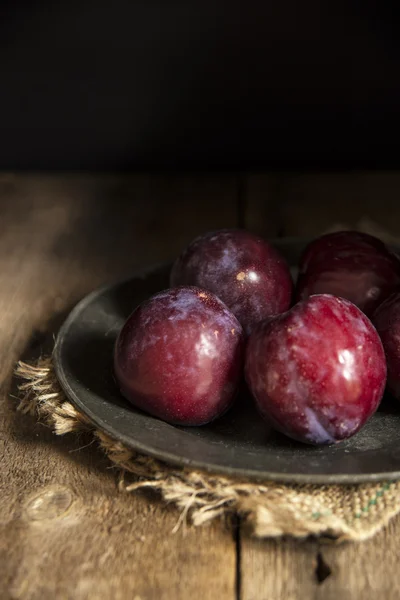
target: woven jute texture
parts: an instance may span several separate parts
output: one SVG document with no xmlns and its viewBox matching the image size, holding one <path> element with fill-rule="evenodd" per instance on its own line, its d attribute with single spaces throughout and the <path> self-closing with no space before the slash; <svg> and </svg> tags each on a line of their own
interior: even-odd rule
<svg viewBox="0 0 400 600">
<path fill-rule="evenodd" d="M 59 436 L 84 430 L 90 432 L 111 461 L 120 468 L 119 488 L 121 492 L 130 493 L 142 488 L 150 488 L 159 492 L 164 501 L 175 504 L 179 511 L 176 529 L 188 521 L 198 527 L 218 517 L 236 513 L 248 524 L 250 532 L 257 537 L 271 537 L 290 536 L 302 538 L 312 535 L 331 539 L 360 541 L 369 538 L 386 525 L 390 518 L 400 512 L 400 482 L 354 485 L 287 485 L 267 481 L 259 483 L 173 467 L 147 456 L 138 454 L 94 427 L 89 420 L 68 401 L 62 391 L 55 375 L 50 358 L 42 358 L 35 364 L 18 363 L 16 375 L 21 381 L 19 387 L 21 394 L 18 410 L 32 415 L 46 424 Z"/>
</svg>

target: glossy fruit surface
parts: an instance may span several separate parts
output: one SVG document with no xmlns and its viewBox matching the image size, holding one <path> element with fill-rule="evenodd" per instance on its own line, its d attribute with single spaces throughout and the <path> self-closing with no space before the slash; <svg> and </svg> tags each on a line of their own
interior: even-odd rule
<svg viewBox="0 0 400 600">
<path fill-rule="evenodd" d="M 388 389 L 396 398 L 400 400 L 400 293 L 395 293 L 388 298 L 381 304 L 373 315 L 372 320 L 380 336 L 386 355 L 388 372 L 387 385 Z"/>
<path fill-rule="evenodd" d="M 161 292 L 139 306 L 128 319 L 120 333 L 115 346 L 114 367 L 116 378 L 123 395 L 137 407 L 170 423 L 185 425 L 200 425 L 211 421 L 226 411 L 233 401 L 242 374 L 243 358 L 243 330 L 236 318 L 214 294 L 194 287 L 182 287 Z"/>
<path fill-rule="evenodd" d="M 303 300 L 314 294 L 333 294 L 347 299 L 354 303 L 367 315 L 371 315 L 379 304 L 400 287 L 400 261 L 394 254 L 389 252 L 381 241 L 368 235 L 351 232 L 342 232 L 321 237 L 310 244 L 306 249 L 300 262 L 300 272 L 296 288 L 296 300 Z"/>
<path fill-rule="evenodd" d="M 221 298 L 242 324 L 246 332 L 250 332 L 254 324 L 271 315 L 279 314 L 289 308 L 292 298 L 293 286 L 288 265 L 283 257 L 269 244 L 261 238 L 243 230 L 222 230 L 207 234 L 196 239 L 185 249 L 175 263 L 171 273 L 171 285 L 194 285 L 211 291 Z"/>
<path fill-rule="evenodd" d="M 383 348 L 377 332 L 367 317 L 349 301 L 329 295 L 316 295 L 296 305 L 288 312 L 257 326 L 248 340 L 246 356 L 246 379 L 261 413 L 276 429 L 297 440 L 314 444 L 333 443 L 349 437 L 357 432 L 378 407 L 384 391 L 386 376 L 386 363 Z"/>
</svg>

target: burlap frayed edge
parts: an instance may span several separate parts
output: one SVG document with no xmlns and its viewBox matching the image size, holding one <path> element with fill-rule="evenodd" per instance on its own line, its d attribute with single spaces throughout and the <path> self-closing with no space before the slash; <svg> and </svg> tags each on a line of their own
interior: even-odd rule
<svg viewBox="0 0 400 600">
<path fill-rule="evenodd" d="M 90 432 L 112 463 L 120 468 L 119 488 L 121 492 L 133 492 L 139 489 L 149 488 L 160 493 L 164 501 L 174 504 L 181 512 L 174 531 L 188 520 L 195 526 L 203 525 L 218 517 L 234 514 L 240 515 L 256 537 L 278 537 L 288 535 L 299 538 L 310 536 L 323 536 L 330 539 L 359 541 L 369 538 L 387 524 L 390 519 L 400 511 L 400 482 L 356 485 L 287 485 L 271 482 L 257 483 L 170 466 L 153 458 L 136 453 L 98 429 L 66 399 L 57 380 L 50 358 L 41 358 L 36 364 L 18 363 L 15 373 L 16 377 L 24 382 L 18 386 L 21 394 L 18 409 L 22 412 L 33 416 L 46 424 L 58 435 L 83 431 Z"/>
</svg>

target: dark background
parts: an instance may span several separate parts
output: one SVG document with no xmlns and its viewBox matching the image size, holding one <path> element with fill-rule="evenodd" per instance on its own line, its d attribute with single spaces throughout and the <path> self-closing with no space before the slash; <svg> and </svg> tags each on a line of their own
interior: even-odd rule
<svg viewBox="0 0 400 600">
<path fill-rule="evenodd" d="M 385 167 L 397 167 L 400 126 L 399 101 L 400 43 L 398 33 L 398 10 L 392 4 L 349 0 L 270 0 L 261 2 L 166 0 L 119 1 L 62 0 L 58 2 L 8 2 L 0 8 L 0 168 L 72 169 L 224 168 Z"/>
</svg>

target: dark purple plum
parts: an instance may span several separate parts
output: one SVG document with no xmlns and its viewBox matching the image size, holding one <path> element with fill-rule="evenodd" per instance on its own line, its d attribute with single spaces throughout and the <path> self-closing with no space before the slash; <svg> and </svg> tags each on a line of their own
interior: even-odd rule
<svg viewBox="0 0 400 600">
<path fill-rule="evenodd" d="M 329 444 L 345 439 L 356 433 L 376 410 L 384 392 L 386 377 L 386 362 L 383 348 L 377 332 L 369 320 L 357 307 L 347 300 L 329 295 L 316 295 L 296 305 L 286 313 L 258 325 L 250 337 L 247 345 L 245 370 L 246 379 L 260 412 L 276 429 L 297 440 L 313 444 Z"/>
<path fill-rule="evenodd" d="M 171 286 L 182 285 L 194 285 L 211 291 L 219 297 L 235 315 L 248 334 L 254 324 L 269 316 L 279 314 L 289 308 L 292 296 L 293 286 L 288 265 L 278 251 L 261 238 L 243 230 L 221 230 L 198 237 L 185 249 L 175 263 L 171 273 Z"/>
<path fill-rule="evenodd" d="M 364 254 L 370 251 L 374 254 L 377 252 L 387 254 L 388 251 L 384 243 L 379 239 L 368 234 L 356 231 L 341 231 L 323 235 L 315 239 L 307 245 L 303 253 L 299 262 L 299 272 L 303 273 L 319 265 L 323 265 L 339 256 L 342 258 L 350 257 L 360 252 Z"/>
<path fill-rule="evenodd" d="M 400 293 L 395 293 L 385 300 L 378 308 L 373 315 L 372 320 L 382 341 L 386 356 L 388 372 L 387 385 L 388 389 L 396 398 L 400 400 Z"/>
<path fill-rule="evenodd" d="M 314 294 L 328 293 L 346 298 L 355 304 L 368 315 L 371 315 L 378 305 L 400 286 L 400 262 L 397 256 L 390 252 L 382 241 L 367 234 L 351 231 L 345 231 L 325 235 L 318 238 L 308 245 L 302 255 L 299 266 L 300 273 L 296 288 L 296 300 L 303 300 Z"/>
<path fill-rule="evenodd" d="M 299 275 L 296 290 L 296 300 L 304 300 L 313 294 L 331 294 L 345 298 L 357 305 L 366 315 L 371 315 L 378 305 L 392 293 L 400 288 L 400 261 L 395 255 L 387 252 L 358 250 L 351 254 L 333 256 L 320 263 L 309 266 L 307 271 Z"/>
<path fill-rule="evenodd" d="M 143 303 L 129 317 L 120 333 L 115 346 L 114 365 L 115 375 L 123 395 L 137 407 L 170 423 L 182 425 L 200 425 L 210 422 L 225 412 L 233 401 L 242 375 L 243 359 L 243 330 L 237 319 L 213 293 L 194 287 L 181 287 L 159 293 Z"/>
</svg>

